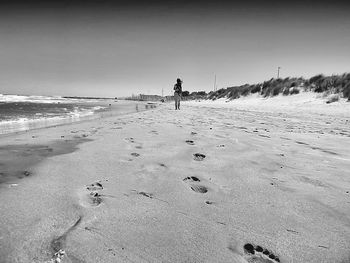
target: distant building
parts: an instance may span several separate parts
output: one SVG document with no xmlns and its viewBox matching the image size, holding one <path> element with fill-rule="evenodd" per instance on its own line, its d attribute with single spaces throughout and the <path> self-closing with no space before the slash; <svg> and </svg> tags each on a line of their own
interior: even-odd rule
<svg viewBox="0 0 350 263">
<path fill-rule="evenodd" d="M 130 97 L 126 98 L 126 100 L 144 101 L 162 101 L 160 100 L 165 99 L 161 96 L 157 95 L 147 95 L 143 94 L 135 95 L 134 94 Z"/>
<path fill-rule="evenodd" d="M 156 95 L 148 95 L 140 94 L 139 97 L 141 101 L 160 101 L 162 98 L 162 96 Z"/>
</svg>

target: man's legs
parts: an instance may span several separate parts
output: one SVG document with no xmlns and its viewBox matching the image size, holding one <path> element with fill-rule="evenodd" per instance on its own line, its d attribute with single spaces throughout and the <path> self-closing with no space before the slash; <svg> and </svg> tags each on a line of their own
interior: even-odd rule
<svg viewBox="0 0 350 263">
<path fill-rule="evenodd" d="M 176 93 L 174 94 L 175 106 L 175 110 L 179 109 L 179 100 L 180 98 L 178 94 Z"/>
</svg>

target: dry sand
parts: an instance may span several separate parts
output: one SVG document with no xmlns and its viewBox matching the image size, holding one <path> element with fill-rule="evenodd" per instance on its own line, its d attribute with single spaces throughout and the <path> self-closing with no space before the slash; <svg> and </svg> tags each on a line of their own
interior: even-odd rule
<svg viewBox="0 0 350 263">
<path fill-rule="evenodd" d="M 3 153 L 0 166 L 10 169 L 2 159 L 6 151 L 19 161 L 11 163 L 12 170 L 23 179 L 8 179 L 0 185 L 0 262 L 255 262 L 350 262 L 350 103 L 340 102 L 327 105 L 311 98 L 309 102 L 304 101 L 306 95 L 294 96 L 294 103 L 284 103 L 284 98 L 272 98 L 273 105 L 256 98 L 228 102 L 183 102 L 180 111 L 173 111 L 173 104 L 164 104 L 148 111 L 33 131 L 5 137 L 0 140 L 0 149 Z"/>
</svg>

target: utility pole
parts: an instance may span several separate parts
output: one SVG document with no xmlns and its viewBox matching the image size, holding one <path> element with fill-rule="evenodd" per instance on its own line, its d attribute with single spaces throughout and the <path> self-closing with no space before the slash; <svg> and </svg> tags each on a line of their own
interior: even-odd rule
<svg viewBox="0 0 350 263">
<path fill-rule="evenodd" d="M 277 78 L 278 79 L 279 79 L 280 71 L 281 67 L 278 67 Z"/>
<path fill-rule="evenodd" d="M 216 91 L 216 75 L 215 73 L 214 84 L 214 91 Z"/>
</svg>

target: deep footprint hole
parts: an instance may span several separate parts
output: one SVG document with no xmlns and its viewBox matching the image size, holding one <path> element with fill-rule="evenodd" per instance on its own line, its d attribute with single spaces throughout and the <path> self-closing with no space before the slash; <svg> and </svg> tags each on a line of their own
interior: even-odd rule
<svg viewBox="0 0 350 263">
<path fill-rule="evenodd" d="M 279 258 L 272 253 L 268 250 L 258 245 L 255 247 L 251 244 L 249 243 L 245 244 L 243 248 L 244 248 L 245 253 L 255 255 L 253 254 L 258 255 L 260 254 L 260 257 L 262 257 L 262 260 L 264 256 L 270 258 L 268 259 L 267 259 L 270 263 L 270 260 L 269 259 L 274 260 L 274 262 L 280 262 Z M 266 259 L 265 257 L 265 261 L 264 261 L 265 263 Z M 258 254 L 255 253 L 257 252 Z"/>
<path fill-rule="evenodd" d="M 182 180 L 185 181 L 189 181 L 196 182 L 200 182 L 200 179 L 194 176 L 189 176 L 191 177 L 187 177 Z"/>
<path fill-rule="evenodd" d="M 153 194 L 152 193 L 148 193 L 141 191 L 142 192 L 138 192 L 138 194 L 149 198 L 152 199 L 153 198 Z"/>
<path fill-rule="evenodd" d="M 244 249 L 246 253 L 253 254 L 255 254 L 255 250 L 253 245 L 249 243 L 248 243 L 244 245 Z"/>
<path fill-rule="evenodd" d="M 92 191 L 91 193 L 90 191 L 90 199 L 92 203 L 92 205 L 97 206 L 101 204 L 102 202 L 102 198 L 100 194 L 96 191 Z"/>
<path fill-rule="evenodd" d="M 201 193 L 207 193 L 208 191 L 208 189 L 204 186 L 196 185 L 192 185 L 191 188 L 194 192 Z"/>
<path fill-rule="evenodd" d="M 202 161 L 205 157 L 206 159 L 206 155 L 199 153 L 195 153 L 194 155 L 193 153 L 194 159 L 194 160 L 198 161 Z"/>
<path fill-rule="evenodd" d="M 102 198 L 99 196 L 95 196 L 97 197 L 92 197 L 92 201 L 93 205 L 97 206 L 101 204 L 102 202 Z"/>
<path fill-rule="evenodd" d="M 94 182 L 96 183 L 91 184 L 86 187 L 87 190 L 91 191 L 102 190 L 103 188 L 102 184 L 98 182 Z"/>
</svg>

